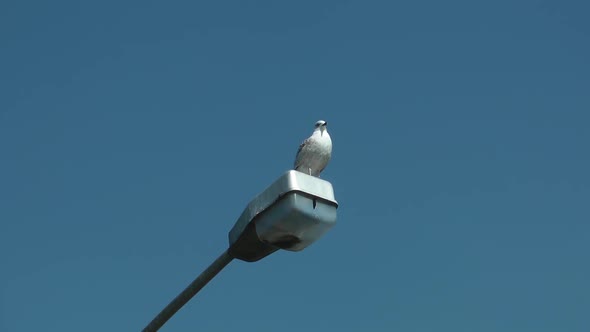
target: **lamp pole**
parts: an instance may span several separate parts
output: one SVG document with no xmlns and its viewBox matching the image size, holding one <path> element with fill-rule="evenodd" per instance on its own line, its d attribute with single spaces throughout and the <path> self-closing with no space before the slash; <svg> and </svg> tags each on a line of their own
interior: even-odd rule
<svg viewBox="0 0 590 332">
<path fill-rule="evenodd" d="M 297 171 L 291 170 L 284 174 L 263 192 L 253 199 L 245 209 L 229 233 L 229 247 L 187 287 L 162 310 L 142 331 L 147 332 L 153 332 L 158 330 L 214 277 L 235 258 L 248 262 L 255 262 L 280 249 L 299 252 L 317 240 L 336 223 L 336 211 L 338 204 L 334 198 L 334 194 L 332 186 L 329 182 Z"/>
<path fill-rule="evenodd" d="M 178 311 L 193 297 L 213 278 L 226 266 L 233 260 L 233 258 L 226 249 L 207 269 L 205 269 L 202 273 L 161 311 L 142 331 L 145 332 L 154 332 L 158 330 Z"/>
</svg>

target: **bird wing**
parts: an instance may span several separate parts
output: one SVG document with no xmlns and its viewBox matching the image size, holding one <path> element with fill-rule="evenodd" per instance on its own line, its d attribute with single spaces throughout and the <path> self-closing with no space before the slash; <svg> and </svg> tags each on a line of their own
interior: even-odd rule
<svg viewBox="0 0 590 332">
<path fill-rule="evenodd" d="M 310 142 L 310 138 L 307 138 L 301 143 L 297 152 L 294 165 L 294 168 L 297 169 L 300 165 L 303 159 L 301 155 L 301 153 L 305 146 L 309 144 Z"/>
<path fill-rule="evenodd" d="M 297 152 L 297 156 L 301 152 L 305 145 L 307 145 L 309 143 L 309 139 L 310 138 L 306 139 L 301 143 Z"/>
</svg>

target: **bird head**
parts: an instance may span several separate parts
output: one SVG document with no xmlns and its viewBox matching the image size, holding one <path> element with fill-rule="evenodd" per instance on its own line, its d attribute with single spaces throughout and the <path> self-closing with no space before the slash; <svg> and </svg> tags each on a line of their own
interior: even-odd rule
<svg viewBox="0 0 590 332">
<path fill-rule="evenodd" d="M 323 120 L 320 120 L 315 123 L 314 130 L 318 130 L 323 134 L 327 129 L 327 122 Z"/>
</svg>

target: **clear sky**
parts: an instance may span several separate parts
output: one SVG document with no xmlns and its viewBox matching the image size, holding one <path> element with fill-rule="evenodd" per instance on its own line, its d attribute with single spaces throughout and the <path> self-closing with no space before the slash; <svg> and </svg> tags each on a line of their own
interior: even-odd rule
<svg viewBox="0 0 590 332">
<path fill-rule="evenodd" d="M 333 183 L 339 204 L 337 225 L 321 240 L 300 253 L 278 252 L 256 263 L 233 262 L 166 325 L 163 331 L 479 331 L 584 331 L 590 331 L 590 41 L 589 4 L 584 1 L 124 1 L 3 1 L 0 7 L 0 331 L 138 331 L 228 246 L 227 233 L 249 201 L 291 166 L 299 143 L 311 134 L 315 120 L 327 119 L 334 144 L 333 159 L 321 176 Z"/>
</svg>

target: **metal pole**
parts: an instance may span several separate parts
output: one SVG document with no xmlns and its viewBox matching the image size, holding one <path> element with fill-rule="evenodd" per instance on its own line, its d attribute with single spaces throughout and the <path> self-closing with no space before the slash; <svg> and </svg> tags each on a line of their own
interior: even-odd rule
<svg viewBox="0 0 590 332">
<path fill-rule="evenodd" d="M 159 329 L 179 310 L 193 297 L 213 278 L 226 266 L 232 261 L 233 257 L 229 254 L 228 250 L 226 250 L 184 290 L 161 311 L 142 331 L 145 332 L 153 332 Z"/>
</svg>

